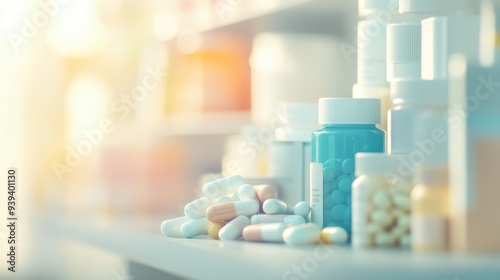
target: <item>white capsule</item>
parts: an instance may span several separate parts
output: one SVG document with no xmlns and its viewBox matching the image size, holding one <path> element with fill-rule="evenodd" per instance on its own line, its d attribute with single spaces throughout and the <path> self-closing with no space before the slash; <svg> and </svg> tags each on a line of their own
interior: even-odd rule
<svg viewBox="0 0 500 280">
<path fill-rule="evenodd" d="M 320 237 L 320 241 L 324 243 L 331 244 L 343 244 L 347 242 L 348 240 L 348 234 L 346 230 L 344 228 L 340 227 L 326 227 L 321 230 Z"/>
<path fill-rule="evenodd" d="M 263 214 L 259 215 L 253 215 L 251 218 L 251 224 L 256 224 L 277 223 L 283 223 L 287 225 L 297 225 L 306 223 L 306 221 L 302 216 L 296 215 L 274 215 Z"/>
<path fill-rule="evenodd" d="M 184 217 L 180 217 L 163 221 L 160 228 L 162 234 L 167 237 L 181 238 L 184 237 L 181 232 L 181 227 L 183 223 L 190 221 L 191 220 L 187 217 L 183 216 Z"/>
<path fill-rule="evenodd" d="M 185 238 L 189 238 L 194 237 L 200 235 L 204 235 L 208 233 L 208 228 L 209 222 L 207 218 L 205 217 L 206 218 L 202 218 L 195 220 L 189 221 L 182 224 L 180 230 L 182 234 Z"/>
<path fill-rule="evenodd" d="M 272 198 L 265 200 L 262 207 L 265 214 L 286 214 L 290 213 L 290 207 L 286 202 L 273 198 Z"/>
<path fill-rule="evenodd" d="M 307 245 L 316 243 L 319 239 L 321 230 L 316 224 L 312 223 L 307 223 L 305 224 L 298 225 L 287 228 L 283 233 L 283 239 L 285 244 L 293 246 Z"/>
<path fill-rule="evenodd" d="M 253 199 L 254 200 L 258 200 L 257 194 L 253 186 L 252 186 L 248 184 L 244 184 L 240 186 L 238 190 L 238 195 L 241 200 L 249 200 Z"/>
<path fill-rule="evenodd" d="M 393 197 L 394 204 L 404 210 L 410 210 L 410 199 L 408 195 L 396 194 Z"/>
<path fill-rule="evenodd" d="M 391 204 L 389 196 L 387 192 L 383 190 L 378 190 L 376 191 L 375 191 L 372 197 L 373 203 L 375 206 L 376 207 L 382 209 L 386 209 L 390 208 Z"/>
<path fill-rule="evenodd" d="M 227 196 L 222 196 L 224 197 L 220 197 L 217 202 L 217 204 L 221 204 L 229 202 L 233 202 L 233 199 L 231 197 Z"/>
<path fill-rule="evenodd" d="M 397 227 L 405 229 L 408 229 L 410 226 L 410 221 L 411 223 L 410 216 L 408 215 L 400 215 L 397 219 Z"/>
<path fill-rule="evenodd" d="M 209 198 L 203 197 L 200 198 L 195 200 L 187 204 L 186 205 L 184 209 L 184 215 L 194 220 L 200 218 L 205 217 L 205 213 L 207 208 L 212 205 L 212 201 Z"/>
<path fill-rule="evenodd" d="M 387 226 L 393 222 L 393 217 L 390 213 L 390 212 L 383 210 L 376 210 L 372 212 L 370 216 L 373 223 L 375 223 L 383 227 Z"/>
<path fill-rule="evenodd" d="M 394 239 L 391 234 L 384 232 L 380 232 L 375 235 L 375 244 L 378 246 L 389 246 L 393 245 L 394 241 Z"/>
<path fill-rule="evenodd" d="M 304 201 L 300 201 L 294 206 L 291 212 L 292 214 L 301 216 L 307 221 L 309 217 L 310 209 L 310 205 L 306 202 Z"/>
<path fill-rule="evenodd" d="M 244 228 L 250 224 L 250 219 L 246 216 L 238 216 L 225 225 L 219 232 L 219 238 L 222 240 L 234 240 L 242 236 L 242 232 Z"/>
<path fill-rule="evenodd" d="M 247 226 L 243 230 L 243 238 L 247 241 L 273 242 L 283 242 L 283 233 L 287 226 L 282 223 L 272 223 L 270 224 L 256 224 Z"/>
<path fill-rule="evenodd" d="M 206 197 L 211 199 L 216 198 L 230 194 L 235 193 L 240 185 L 244 184 L 244 181 L 242 177 L 238 175 L 234 175 L 228 177 L 222 178 L 208 183 L 203 186 L 203 193 Z"/>
</svg>

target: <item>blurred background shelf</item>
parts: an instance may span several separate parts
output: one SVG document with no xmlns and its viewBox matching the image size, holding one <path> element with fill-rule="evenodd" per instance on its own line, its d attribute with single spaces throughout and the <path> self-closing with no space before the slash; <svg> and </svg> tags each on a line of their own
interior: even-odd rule
<svg viewBox="0 0 500 280">
<path fill-rule="evenodd" d="M 338 19 L 343 19 L 350 18 L 357 13 L 357 1 L 328 0 L 256 0 L 252 1 L 246 0 L 214 0 L 207 4 L 209 6 L 199 10 L 203 13 L 195 20 L 187 21 L 182 23 L 178 29 L 182 31 L 177 35 L 183 36 L 184 32 L 191 33 L 201 33 L 213 31 L 230 30 L 251 30 L 255 32 L 262 31 L 269 31 L 269 27 L 285 28 L 291 31 L 295 31 L 308 30 L 317 32 L 319 27 L 322 30 L 330 30 L 337 23 L 342 23 Z"/>
<path fill-rule="evenodd" d="M 333 278 L 344 279 L 456 279 L 462 280 L 471 279 L 500 279 L 500 254 L 463 255 L 446 253 L 432 254 L 412 254 L 404 250 L 354 250 L 347 246 L 334 246 L 318 245 L 298 248 L 294 248 L 279 244 L 252 243 L 240 241 L 221 241 L 208 238 L 184 239 L 165 238 L 159 234 L 158 219 L 150 218 L 138 220 L 125 220 L 113 224 L 77 223 L 51 219 L 42 219 L 44 232 L 49 228 L 58 232 L 62 238 L 107 251 L 125 258 L 131 261 L 177 277 L 195 279 L 329 279 Z"/>
</svg>

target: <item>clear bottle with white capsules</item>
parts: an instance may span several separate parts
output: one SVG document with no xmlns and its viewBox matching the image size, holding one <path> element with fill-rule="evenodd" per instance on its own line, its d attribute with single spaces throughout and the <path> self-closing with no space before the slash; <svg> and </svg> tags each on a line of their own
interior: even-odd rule
<svg viewBox="0 0 500 280">
<path fill-rule="evenodd" d="M 391 155 L 380 153 L 357 153 L 356 158 L 356 179 L 353 184 L 353 232 L 352 239 L 353 247 L 357 248 L 398 246 L 407 247 L 411 246 L 410 229 L 410 195 L 412 187 L 410 179 L 401 175 L 401 169 L 405 163 L 406 157 L 401 155 Z"/>
<path fill-rule="evenodd" d="M 311 149 L 312 153 L 311 162 L 311 195 L 312 221 L 322 227 L 343 227 L 349 234 L 351 231 L 351 187 L 354 176 L 354 157 L 357 152 L 383 152 L 385 145 L 385 132 L 374 126 L 381 121 L 380 110 L 380 99 L 321 98 L 319 102 L 319 122 L 324 127 L 312 133 Z"/>
</svg>

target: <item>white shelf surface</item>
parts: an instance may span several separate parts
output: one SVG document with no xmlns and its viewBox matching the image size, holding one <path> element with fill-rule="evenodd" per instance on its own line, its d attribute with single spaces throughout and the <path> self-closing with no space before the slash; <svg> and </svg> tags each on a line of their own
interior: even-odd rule
<svg viewBox="0 0 500 280">
<path fill-rule="evenodd" d="M 490 279 L 500 279 L 500 254 L 477 254 L 471 255 L 446 253 L 438 254 L 417 254 L 402 250 L 354 250 L 347 246 L 338 246 L 316 245 L 298 248 L 287 247 L 283 244 L 252 243 L 241 241 L 225 241 L 213 240 L 209 238 L 185 239 L 167 238 L 152 230 L 148 233 L 135 230 L 133 222 L 128 223 L 127 230 L 119 226 L 107 227 L 55 222 L 54 226 L 67 238 L 114 253 L 147 266 L 172 274 L 191 279 L 399 279 L 437 279 L 441 280 Z"/>
</svg>

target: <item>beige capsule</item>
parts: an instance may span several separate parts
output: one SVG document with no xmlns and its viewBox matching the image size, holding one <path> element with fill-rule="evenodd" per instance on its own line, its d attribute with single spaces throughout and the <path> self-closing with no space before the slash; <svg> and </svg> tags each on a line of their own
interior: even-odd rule
<svg viewBox="0 0 500 280">
<path fill-rule="evenodd" d="M 211 222 L 223 222 L 232 220 L 238 216 L 245 215 L 253 215 L 259 212 L 259 203 L 254 200 L 248 200 L 244 201 L 229 202 L 225 203 L 211 206 L 207 209 L 206 214 L 207 219 Z"/>
</svg>

